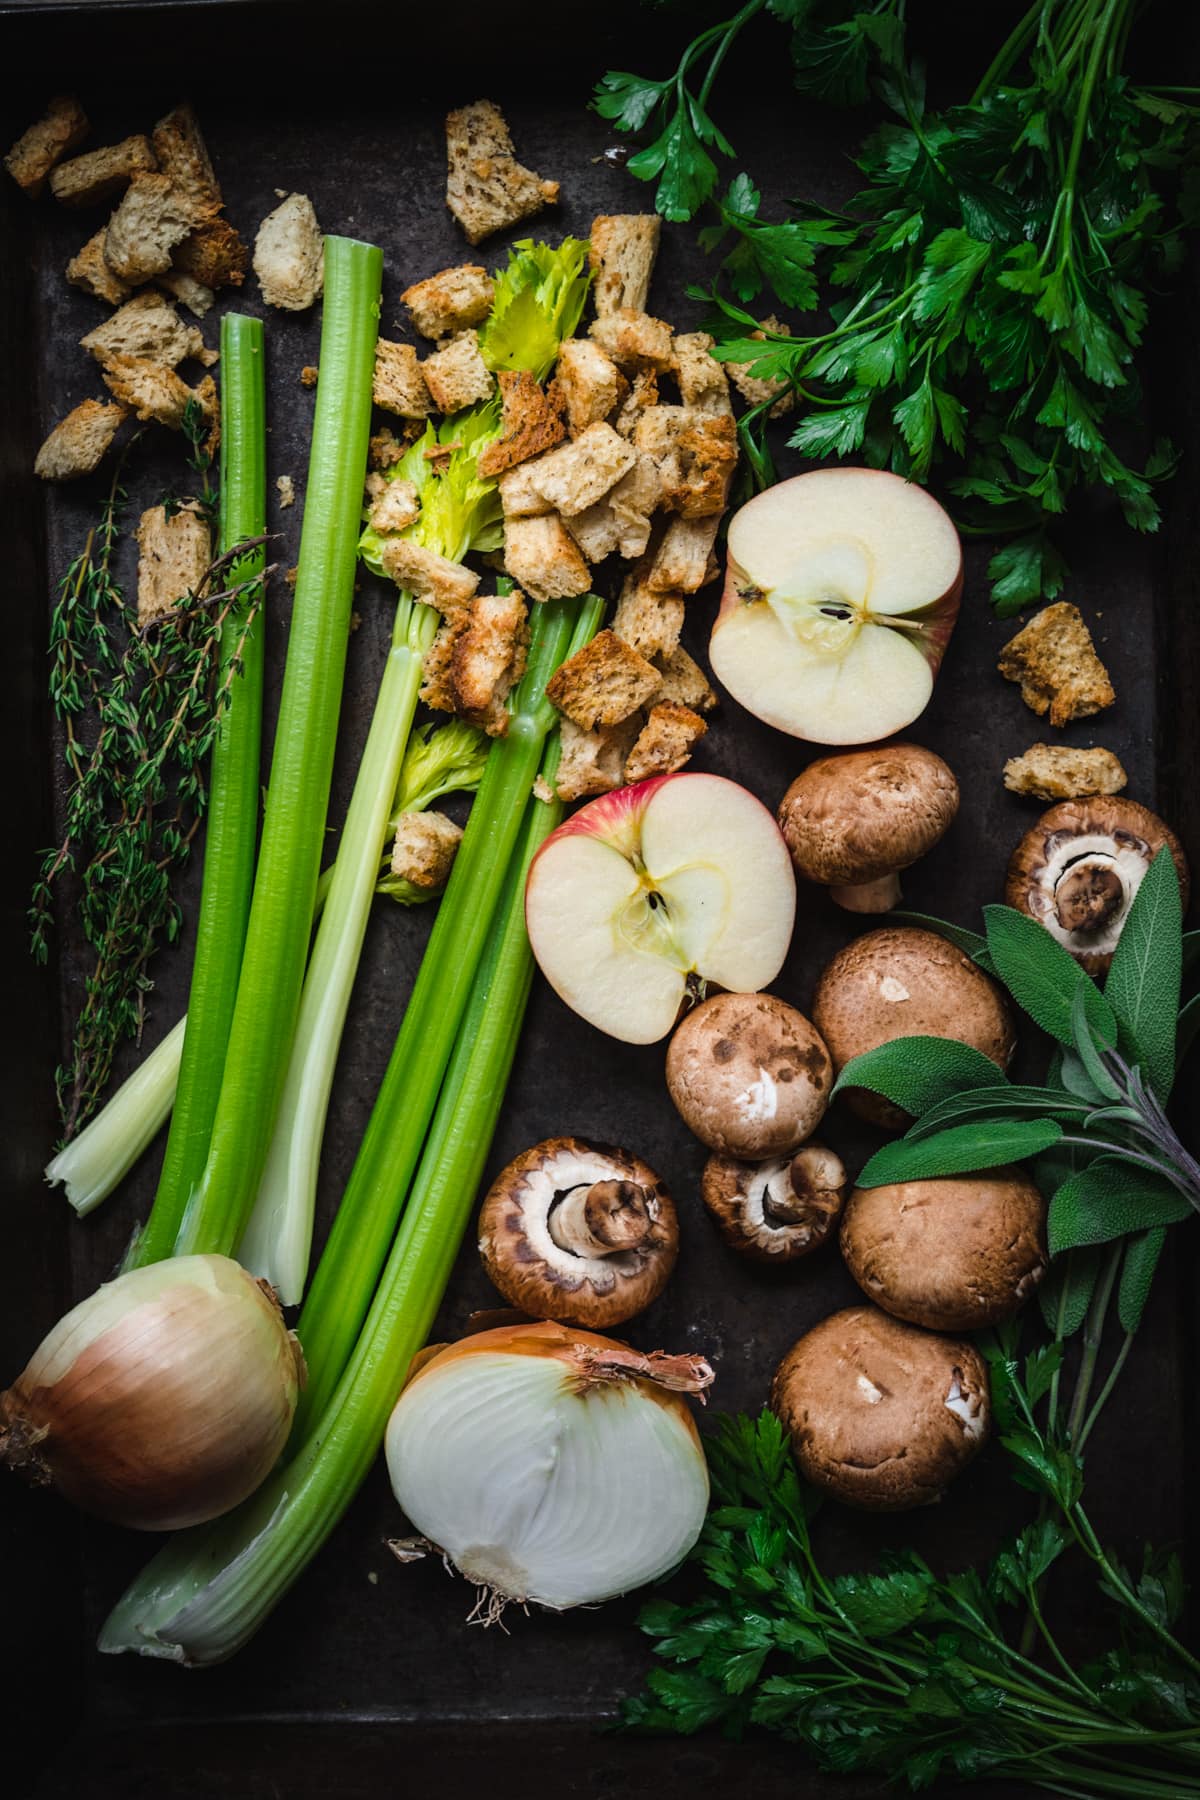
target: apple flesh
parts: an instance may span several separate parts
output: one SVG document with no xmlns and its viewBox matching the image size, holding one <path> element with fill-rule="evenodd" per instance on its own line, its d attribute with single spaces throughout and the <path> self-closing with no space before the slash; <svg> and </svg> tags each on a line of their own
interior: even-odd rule
<svg viewBox="0 0 1200 1800">
<path fill-rule="evenodd" d="M 526 889 L 526 922 L 534 956 L 550 984 L 569 1007 L 601 1030 L 628 1043 L 653 1043 L 669 1034 L 690 997 L 703 997 L 705 983 L 740 992 L 758 991 L 777 976 L 789 948 L 795 912 L 795 879 L 787 847 L 772 814 L 739 784 L 711 774 L 683 773 L 657 777 L 603 796 L 581 808 L 548 838 L 531 863 Z"/>
<path fill-rule="evenodd" d="M 962 583 L 962 550 L 957 531 L 946 513 L 922 488 L 884 471 L 836 467 L 804 474 L 771 487 L 738 510 L 729 526 L 726 586 L 709 645 L 712 672 L 738 702 L 764 722 L 799 738 L 832 746 L 875 742 L 907 727 L 925 708 L 958 612 Z"/>
</svg>

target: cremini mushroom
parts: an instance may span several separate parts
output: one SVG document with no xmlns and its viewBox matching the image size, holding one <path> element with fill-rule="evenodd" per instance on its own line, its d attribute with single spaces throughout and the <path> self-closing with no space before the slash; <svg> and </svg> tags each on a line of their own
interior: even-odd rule
<svg viewBox="0 0 1200 1800">
<path fill-rule="evenodd" d="M 1010 859 L 1005 896 L 1008 904 L 1038 921 L 1093 975 L 1106 973 L 1134 897 L 1151 862 L 1164 846 L 1170 850 L 1178 872 L 1186 909 L 1189 883 L 1188 865 L 1177 836 L 1160 818 L 1136 802 L 1119 796 L 1097 796 L 1066 801 L 1049 808 L 1023 837 Z"/>
<path fill-rule="evenodd" d="M 829 889 L 834 902 L 855 913 L 888 912 L 901 897 L 898 874 L 925 855 L 942 837 L 958 812 L 959 786 L 949 766 L 933 752 L 913 744 L 905 743 L 823 757 L 810 764 L 787 790 L 777 816 L 798 874 Z"/>
<path fill-rule="evenodd" d="M 674 1205 L 658 1175 L 641 1159 L 625 1151 L 564 1136 L 539 1143 L 516 1158 L 497 1176 L 484 1201 L 479 1220 L 479 1250 L 488 1276 L 512 1306 L 533 1317 L 597 1328 L 618 1324 L 634 1316 L 656 1299 L 671 1274 L 678 1252 L 678 1224 Z"/>
<path fill-rule="evenodd" d="M 828 1046 L 838 1073 L 854 1057 L 900 1037 L 922 1035 L 958 1040 L 989 1056 L 1003 1071 L 1014 1053 L 1015 1035 L 1011 1012 L 999 988 L 961 951 L 939 935 L 915 928 L 892 926 L 872 931 L 846 945 L 828 964 L 819 981 L 813 1003 L 813 1020 Z M 900 1129 L 908 1117 L 890 1102 L 867 1090 L 851 1090 L 846 1098 L 859 1115 L 887 1128 Z"/>
<path fill-rule="evenodd" d="M 781 1265 L 811 1254 L 832 1236 L 842 1211 L 848 1186 L 845 1167 L 833 1151 L 812 1141 L 790 1157 L 782 1156 L 757 1164 L 714 1153 L 708 1160 L 702 1175 L 701 1195 L 729 1247 L 753 1260 Z"/>
<path fill-rule="evenodd" d="M 750 1161 L 792 1154 L 813 1131 L 825 1112 L 834 1074 L 829 1052 L 808 1018 L 770 994 L 721 993 L 697 1006 L 678 1026 L 667 1049 L 666 1076 L 671 1097 L 686 1124 L 709 1149 Z"/>
<path fill-rule="evenodd" d="M 788 1432 L 799 1472 L 815 1486 L 850 1505 L 870 1511 L 899 1511 L 933 1502 L 981 1448 L 987 1436 L 990 1408 L 984 1360 L 969 1342 L 940 1336 L 901 1322 L 871 1306 L 859 1306 L 830 1316 L 799 1340 L 784 1357 L 774 1376 L 770 1405 Z"/>
<path fill-rule="evenodd" d="M 1045 1239 L 1046 1206 L 1038 1189 L 1019 1169 L 1009 1167 L 978 1175 L 923 1180 L 855 1190 L 848 1204 L 841 1228 L 841 1247 L 846 1266 L 867 1297 L 898 1318 L 936 1330 L 961 1331 L 988 1327 L 1013 1315 L 1034 1290 L 1048 1266 Z"/>
</svg>

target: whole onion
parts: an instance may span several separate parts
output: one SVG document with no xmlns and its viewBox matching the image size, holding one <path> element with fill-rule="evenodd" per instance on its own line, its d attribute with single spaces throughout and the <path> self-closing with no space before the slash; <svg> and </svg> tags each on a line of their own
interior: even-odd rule
<svg viewBox="0 0 1200 1800">
<path fill-rule="evenodd" d="M 172 1530 L 216 1518 L 252 1493 L 274 1465 L 286 1442 L 304 1374 L 303 1357 L 272 1292 L 230 1259 L 219 1255 L 189 1255 L 132 1270 L 104 1286 L 59 1320 L 16 1381 L 0 1398 L 0 1459 L 97 1516 L 138 1530 Z"/>
<path fill-rule="evenodd" d="M 700 1393 L 713 1375 L 700 1356 L 645 1355 L 599 1336 L 550 1323 L 487 1330 L 442 1350 L 420 1364 L 396 1404 L 386 1433 L 386 1456 L 395 1496 L 417 1531 L 481 1591 L 482 1616 L 495 1618 L 509 1600 L 563 1609 L 602 1601 L 653 1580 L 675 1567 L 698 1539 L 710 1491 L 703 1449 L 683 1393 Z"/>
</svg>

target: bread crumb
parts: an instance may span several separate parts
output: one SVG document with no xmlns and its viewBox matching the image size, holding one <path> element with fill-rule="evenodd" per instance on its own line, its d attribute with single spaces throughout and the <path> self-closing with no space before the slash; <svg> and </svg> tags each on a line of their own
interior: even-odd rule
<svg viewBox="0 0 1200 1800">
<path fill-rule="evenodd" d="M 295 501 L 295 495 L 293 479 L 290 475 L 285 474 L 278 477 L 275 484 L 279 495 L 279 505 L 282 509 L 291 507 Z"/>
<path fill-rule="evenodd" d="M 1114 753 L 1102 747 L 1086 749 L 1038 743 L 1020 756 L 1009 759 L 1004 766 L 1004 785 L 1009 791 L 1047 801 L 1116 794 L 1127 786 L 1127 773 Z"/>
<path fill-rule="evenodd" d="M 532 795 L 538 800 L 546 804 L 552 803 L 555 798 L 554 790 L 540 772 L 532 785 Z"/>
</svg>

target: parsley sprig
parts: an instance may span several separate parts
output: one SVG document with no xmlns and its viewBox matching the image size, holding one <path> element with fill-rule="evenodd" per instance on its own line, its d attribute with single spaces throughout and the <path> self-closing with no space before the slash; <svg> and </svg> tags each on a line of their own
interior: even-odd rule
<svg viewBox="0 0 1200 1800">
<path fill-rule="evenodd" d="M 736 235 L 710 293 L 721 356 L 792 384 L 802 404 L 790 445 L 810 457 L 853 456 L 919 480 L 942 479 L 965 530 L 1007 538 L 990 563 L 993 601 L 1003 615 L 1061 590 L 1067 571 L 1053 527 L 1083 492 L 1107 490 L 1132 529 L 1152 532 L 1160 522 L 1155 487 L 1175 466 L 1169 443 L 1136 449 L 1140 387 L 1135 361 L 1148 324 L 1148 296 L 1180 263 L 1182 231 L 1194 215 L 1197 110 L 1186 91 L 1135 87 L 1124 71 L 1135 0 L 1036 0 L 1007 38 L 967 100 L 938 111 L 927 104 L 921 67 L 907 50 L 904 0 L 773 0 L 770 8 L 790 29 L 797 87 L 810 97 L 853 103 L 873 89 L 890 116 L 864 143 L 857 162 L 865 183 L 841 216 L 810 210 L 774 226 L 758 220 L 758 197 L 748 176 L 738 176 L 701 239 L 709 249 Z M 716 189 L 716 167 L 702 143 L 728 148 L 708 112 L 713 66 L 693 96 L 687 74 L 716 41 L 722 56 L 747 21 L 748 9 L 689 45 L 672 82 L 644 84 L 631 75 L 605 77 L 596 104 L 623 129 L 635 129 L 671 92 L 674 106 L 655 145 L 627 165 L 643 178 L 661 175 L 657 204 L 671 218 L 689 217 Z M 759 322 L 743 308 L 765 288 L 797 310 L 825 302 L 832 324 L 814 334 L 751 338 Z M 758 480 L 771 478 L 763 407 L 742 421 Z"/>
</svg>

